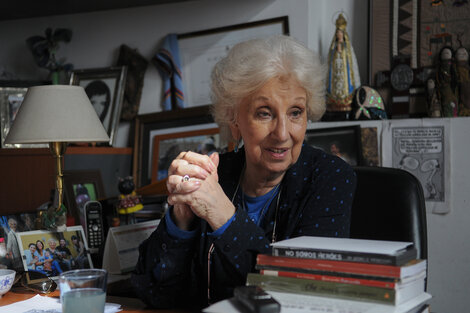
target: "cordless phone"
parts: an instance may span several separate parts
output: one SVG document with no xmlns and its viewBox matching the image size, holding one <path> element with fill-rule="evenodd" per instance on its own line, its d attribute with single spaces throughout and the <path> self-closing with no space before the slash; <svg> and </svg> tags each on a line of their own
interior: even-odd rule
<svg viewBox="0 0 470 313">
<path fill-rule="evenodd" d="M 102 207 L 100 202 L 96 201 L 89 201 L 85 203 L 82 216 L 82 225 L 85 229 L 88 242 L 88 247 L 91 253 L 97 253 L 100 247 L 104 242 L 103 220 L 102 215 Z"/>
</svg>

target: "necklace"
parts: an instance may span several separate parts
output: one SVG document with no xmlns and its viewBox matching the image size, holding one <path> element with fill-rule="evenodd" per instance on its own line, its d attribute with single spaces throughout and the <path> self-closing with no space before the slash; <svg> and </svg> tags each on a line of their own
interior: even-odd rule
<svg viewBox="0 0 470 313">
<path fill-rule="evenodd" d="M 265 210 L 268 205 L 266 204 L 271 202 L 273 197 L 277 194 L 276 206 L 275 213 L 274 221 L 273 230 L 271 241 L 271 243 L 276 242 L 276 229 L 278 216 L 279 206 L 280 197 L 282 189 L 280 188 L 281 182 L 274 187 L 280 191 L 274 191 L 270 198 L 265 204 L 263 208 L 258 222 L 260 222 Z M 211 284 L 211 274 L 210 276 L 211 268 L 211 256 L 215 248 L 214 243 L 211 243 L 207 255 L 207 298 L 209 305 L 212 301 L 211 300 L 210 288 Z M 241 182 L 245 169 L 245 165 L 239 178 L 238 183 L 232 197 L 231 201 L 233 204 L 236 195 L 240 187 Z M 245 208 L 244 202 L 243 195 L 243 191 L 242 190 L 242 204 Z"/>
<path fill-rule="evenodd" d="M 257 223 L 256 221 L 257 226 L 259 226 L 265 214 L 266 209 L 271 203 L 273 199 L 277 194 L 279 189 L 280 184 L 278 184 L 268 193 L 270 193 L 269 198 L 265 201 L 263 206 L 259 213 Z M 247 203 L 245 198 L 245 194 L 242 190 L 242 200 L 241 198 L 243 210 L 244 209 L 248 214 L 250 212 L 246 206 Z"/>
<path fill-rule="evenodd" d="M 273 188 L 278 188 L 280 192 L 273 192 L 273 195 L 268 200 L 265 204 L 262 210 L 260 217 L 258 221 L 258 227 L 265 210 L 268 205 L 266 204 L 271 202 L 273 197 L 277 194 L 275 213 L 274 221 L 273 230 L 271 241 L 271 243 L 275 243 L 277 239 L 276 238 L 276 233 L 278 216 L 279 208 L 280 197 L 282 189 L 280 187 L 281 183 L 279 183 Z M 232 197 L 231 202 L 234 203 L 234 200 L 237 193 L 240 187 L 243 175 L 245 171 L 246 165 L 247 164 L 245 164 L 242 171 L 240 176 L 235 190 Z M 244 202 L 243 191 L 242 192 L 242 206 L 246 211 Z"/>
</svg>

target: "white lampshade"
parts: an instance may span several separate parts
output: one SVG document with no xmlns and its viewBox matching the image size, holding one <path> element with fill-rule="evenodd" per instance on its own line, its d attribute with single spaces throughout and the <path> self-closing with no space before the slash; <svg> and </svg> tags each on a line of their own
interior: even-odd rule
<svg viewBox="0 0 470 313">
<path fill-rule="evenodd" d="M 46 86 L 38 86 L 29 88 L 22 103 L 12 126 L 5 140 L 6 144 L 33 143 L 66 142 L 106 142 L 110 139 L 82 86 L 60 85 L 48 85 Z"/>
</svg>

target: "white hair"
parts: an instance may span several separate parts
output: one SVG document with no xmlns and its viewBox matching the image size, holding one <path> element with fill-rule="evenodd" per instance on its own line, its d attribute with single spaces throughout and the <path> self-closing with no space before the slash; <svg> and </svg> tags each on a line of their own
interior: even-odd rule
<svg viewBox="0 0 470 313">
<path fill-rule="evenodd" d="M 315 121 L 321 118 L 325 110 L 325 70 L 318 55 L 291 37 L 282 35 L 250 40 L 237 44 L 229 51 L 228 55 L 217 63 L 213 69 L 211 77 L 212 83 L 212 114 L 221 131 L 222 140 L 233 140 L 230 130 L 230 124 L 235 120 L 238 106 L 242 100 L 259 89 L 271 79 L 276 77 L 281 78 L 295 78 L 300 85 L 305 89 L 307 96 L 307 113 L 309 119 Z"/>
</svg>

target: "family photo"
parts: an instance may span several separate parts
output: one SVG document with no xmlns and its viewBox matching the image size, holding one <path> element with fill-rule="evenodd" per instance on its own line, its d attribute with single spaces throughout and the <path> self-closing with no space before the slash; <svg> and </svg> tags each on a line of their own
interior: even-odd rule
<svg viewBox="0 0 470 313">
<path fill-rule="evenodd" d="M 74 269 L 84 269 L 93 267 L 84 235 L 83 230 L 81 226 L 75 226 L 67 229 L 67 231 L 61 232 L 35 231 L 18 233 L 18 245 L 22 258 L 24 270 L 29 271 L 38 272 L 49 277 L 57 277 L 63 272 Z"/>
</svg>

